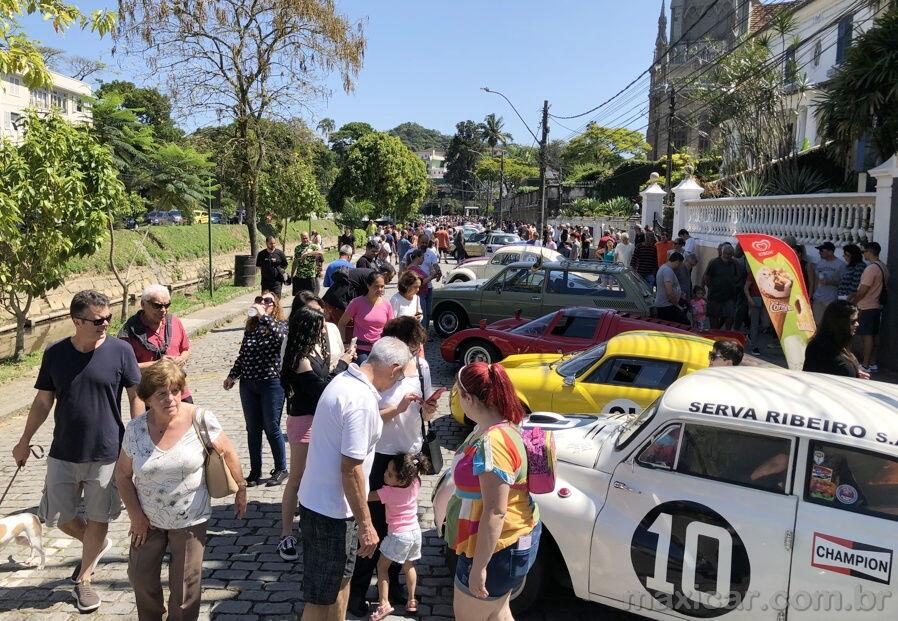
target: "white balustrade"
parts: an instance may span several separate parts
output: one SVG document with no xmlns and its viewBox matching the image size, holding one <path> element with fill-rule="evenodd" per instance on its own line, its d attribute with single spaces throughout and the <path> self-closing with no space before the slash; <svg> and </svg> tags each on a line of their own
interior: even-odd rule
<svg viewBox="0 0 898 621">
<path fill-rule="evenodd" d="M 834 193 L 829 194 L 752 197 L 736 197 L 689 200 L 682 202 L 685 209 L 685 227 L 691 235 L 712 241 L 730 239 L 739 233 L 760 233 L 782 238 L 791 237 L 802 244 L 815 246 L 828 241 L 837 246 L 873 240 L 875 193 Z"/>
</svg>

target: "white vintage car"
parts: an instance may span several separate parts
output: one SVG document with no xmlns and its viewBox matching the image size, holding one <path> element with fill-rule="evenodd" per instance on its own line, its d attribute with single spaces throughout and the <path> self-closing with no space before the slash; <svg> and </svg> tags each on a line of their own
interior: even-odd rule
<svg viewBox="0 0 898 621">
<path fill-rule="evenodd" d="M 524 261 L 535 262 L 541 254 L 545 262 L 561 261 L 565 258 L 557 251 L 546 248 L 523 244 L 516 244 L 497 248 L 490 256 L 466 260 L 462 264 L 447 272 L 443 278 L 443 283 L 466 282 L 481 279 L 490 278 L 499 272 L 506 266 L 516 262 Z"/>
<path fill-rule="evenodd" d="M 512 608 L 519 612 L 532 604 L 551 580 L 573 589 L 575 596 L 657 619 L 719 618 L 745 620 L 898 620 L 898 594 L 892 579 L 893 556 L 898 545 L 898 387 L 889 384 L 766 368 L 716 368 L 693 373 L 674 383 L 657 402 L 638 415 L 556 417 L 551 414 L 533 414 L 530 421 L 557 430 L 557 485 L 553 494 L 536 496 L 544 526 L 538 557 L 523 587 L 513 595 Z M 442 533 L 446 502 L 454 490 L 450 476 L 444 474 L 434 494 L 434 521 Z"/>
</svg>

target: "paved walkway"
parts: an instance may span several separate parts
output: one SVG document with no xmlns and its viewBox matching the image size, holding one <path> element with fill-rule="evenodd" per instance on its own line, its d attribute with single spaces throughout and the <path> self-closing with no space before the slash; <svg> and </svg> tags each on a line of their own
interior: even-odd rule
<svg viewBox="0 0 898 621">
<path fill-rule="evenodd" d="M 214 504 L 204 565 L 202 618 L 220 620 L 293 619 L 302 608 L 300 584 L 304 562 L 284 563 L 275 550 L 280 531 L 281 487 L 249 489 L 249 509 L 244 519 L 234 520 L 232 507 L 219 499 Z M 48 554 L 45 571 L 26 568 L 6 560 L 9 554 L 23 555 L 14 545 L 3 549 L 0 559 L 0 619 L 53 621 L 79 618 L 68 579 L 80 555 L 80 546 L 55 529 L 46 531 L 44 542 Z M 193 355 L 187 371 L 197 402 L 214 410 L 238 448 L 243 464 L 248 463 L 243 418 L 237 390 L 224 391 L 221 384 L 240 344 L 242 320 L 236 319 L 194 340 Z M 420 515 L 425 534 L 423 557 L 418 564 L 421 619 L 436 620 L 452 618 L 452 580 L 442 555 L 442 546 L 433 529 L 430 497 L 437 477 L 424 477 L 420 498 Z M 136 619 L 136 608 L 127 577 L 128 520 L 125 513 L 109 528 L 113 547 L 95 572 L 94 583 L 101 592 L 104 604 L 92 617 L 96 619 Z M 548 597 L 524 619 L 632 619 L 596 605 L 577 600 L 570 592 L 547 593 Z M 46 462 L 32 460 L 16 479 L 0 512 L 4 515 L 24 511 L 36 512 L 43 484 Z M 24 419 L 20 414 L 0 422 L 0 492 L 16 471 L 9 453 L 21 432 Z M 442 397 L 440 405 L 441 416 L 435 424 L 447 459 L 466 433 L 448 415 L 448 396 Z M 456 368 L 440 359 L 437 341 L 426 346 L 436 385 L 451 385 Z M 34 443 L 50 446 L 52 419 L 36 435 Z M 229 305 L 242 312 L 249 300 L 239 299 Z M 29 385 L 20 388 L 29 403 L 34 392 Z M 199 311 L 212 322 L 217 308 Z M 264 472 L 273 468 L 266 446 Z M 402 619 L 400 607 L 394 619 Z"/>
</svg>

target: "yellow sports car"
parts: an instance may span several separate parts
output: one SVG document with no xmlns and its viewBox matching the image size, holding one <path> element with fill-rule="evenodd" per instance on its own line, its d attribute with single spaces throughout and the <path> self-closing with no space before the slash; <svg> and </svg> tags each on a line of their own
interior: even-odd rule
<svg viewBox="0 0 898 621">
<path fill-rule="evenodd" d="M 525 408 L 531 412 L 548 411 L 559 413 L 638 413 L 657 399 L 668 386 L 682 376 L 708 367 L 713 341 L 697 336 L 649 331 L 630 331 L 584 351 L 566 355 L 552 354 L 527 354 L 510 356 L 502 362 Z M 454 386 L 450 400 L 452 417 L 463 423 L 465 418 Z"/>
</svg>

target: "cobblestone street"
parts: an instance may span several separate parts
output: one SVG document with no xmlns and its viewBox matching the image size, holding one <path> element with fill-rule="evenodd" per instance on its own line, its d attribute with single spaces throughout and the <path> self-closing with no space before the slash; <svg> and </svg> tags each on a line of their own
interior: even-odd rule
<svg viewBox="0 0 898 621">
<path fill-rule="evenodd" d="M 281 487 L 259 487 L 249 489 L 249 509 L 244 519 L 234 520 L 232 506 L 221 500 L 215 501 L 204 562 L 202 617 L 218 620 L 293 619 L 302 609 L 300 584 L 304 563 L 284 563 L 275 550 L 279 538 Z M 0 616 L 3 620 L 36 619 L 51 621 L 79 618 L 68 578 L 80 556 L 80 546 L 56 529 L 48 529 L 43 537 L 48 559 L 45 570 L 25 568 L 8 559 L 9 555 L 27 556 L 27 551 L 12 545 L 3 548 L 0 563 Z M 237 445 L 244 464 L 248 464 L 244 423 L 237 389 L 226 392 L 221 384 L 240 345 L 241 322 L 234 322 L 194 340 L 188 372 L 197 403 L 214 410 Z M 418 562 L 420 619 L 451 619 L 452 579 L 443 558 L 441 544 L 433 529 L 430 496 L 437 477 L 426 477 L 421 489 L 420 507 L 422 526 L 425 532 L 424 557 Z M 128 519 L 124 511 L 108 532 L 114 545 L 96 570 L 93 583 L 100 591 L 104 604 L 93 616 L 98 619 L 135 619 L 136 609 L 127 576 Z M 549 592 L 537 610 L 529 613 L 522 619 L 604 619 L 627 618 L 609 609 L 577 600 L 569 591 Z M 22 511 L 36 512 L 43 484 L 46 462 L 32 459 L 17 477 L 1 509 L 4 515 Z M 20 434 L 25 418 L 16 416 L 0 424 L 0 483 L 4 489 L 16 470 L 9 453 Z M 463 439 L 464 430 L 448 417 L 448 396 L 441 398 L 441 417 L 436 423 L 446 455 Z M 428 359 L 432 364 L 434 385 L 451 385 L 455 368 L 440 359 L 437 341 L 428 343 Z M 52 416 L 34 438 L 34 443 L 50 448 Z M 266 444 L 264 473 L 273 467 Z"/>
</svg>

